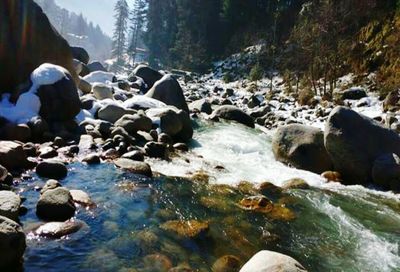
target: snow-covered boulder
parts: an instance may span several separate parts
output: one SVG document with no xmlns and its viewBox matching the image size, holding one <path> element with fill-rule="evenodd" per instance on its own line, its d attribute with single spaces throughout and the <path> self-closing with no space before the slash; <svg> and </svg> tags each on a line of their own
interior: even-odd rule
<svg viewBox="0 0 400 272">
<path fill-rule="evenodd" d="M 114 80 L 116 79 L 114 74 L 112 73 L 101 71 L 94 71 L 96 72 L 92 72 L 84 77 L 82 78 L 85 80 L 89 83 L 93 84 L 94 83 L 108 83 L 116 81 Z"/>
<path fill-rule="evenodd" d="M 254 255 L 241 269 L 240 272 L 306 272 L 306 269 L 297 261 L 291 257 L 283 254 L 267 250 L 263 250 Z"/>
<path fill-rule="evenodd" d="M 133 75 L 135 75 L 143 79 L 149 89 L 159 80 L 162 78 L 162 74 L 159 72 L 145 65 L 138 65 L 133 72 Z"/>
<path fill-rule="evenodd" d="M 2 0 L 0 3 L 0 24 L 1 28 L 0 43 L 2 47 L 0 51 L 0 59 L 1 67 L 7 69 L 1 69 L 0 78 L 0 94 L 9 91 L 15 90 L 18 85 L 27 81 L 32 71 L 42 64 L 47 62 L 59 65 L 67 69 L 75 80 L 78 80 L 73 64 L 73 60 L 70 48 L 68 44 L 55 30 L 51 25 L 47 17 L 39 6 L 32 0 Z"/>
</svg>

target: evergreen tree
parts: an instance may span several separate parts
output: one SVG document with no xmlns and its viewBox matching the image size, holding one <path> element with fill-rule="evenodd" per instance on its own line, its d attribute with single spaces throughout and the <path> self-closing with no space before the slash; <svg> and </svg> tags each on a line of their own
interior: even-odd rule
<svg viewBox="0 0 400 272">
<path fill-rule="evenodd" d="M 113 38 L 113 49 L 112 53 L 114 57 L 116 57 L 119 64 L 123 62 L 123 55 L 126 49 L 126 42 L 127 25 L 129 17 L 129 8 L 126 0 L 118 0 L 115 6 L 115 10 L 116 14 L 115 17 L 116 21 L 115 24 L 115 28 Z"/>
<path fill-rule="evenodd" d="M 132 58 L 135 63 L 136 55 L 136 50 L 138 46 L 138 44 L 142 38 L 143 30 L 145 24 L 146 14 L 146 1 L 144 0 L 135 0 L 134 7 L 131 13 L 131 40 L 128 48 L 128 52 L 132 57 Z"/>
</svg>

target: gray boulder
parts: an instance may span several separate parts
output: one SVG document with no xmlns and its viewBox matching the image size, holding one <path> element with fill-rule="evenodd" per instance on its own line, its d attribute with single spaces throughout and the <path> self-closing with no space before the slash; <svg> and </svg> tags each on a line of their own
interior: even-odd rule
<svg viewBox="0 0 400 272">
<path fill-rule="evenodd" d="M 170 75 L 165 75 L 158 81 L 154 85 L 148 92 L 145 96 L 156 99 L 165 103 L 165 104 L 177 107 L 179 109 L 189 112 L 189 110 L 183 94 L 183 91 L 177 80 Z"/>
<path fill-rule="evenodd" d="M 189 114 L 183 110 L 179 110 L 174 107 L 164 107 L 166 108 L 152 109 L 149 110 L 145 113 L 154 121 L 152 122 L 158 123 L 161 130 L 161 132 L 165 133 L 172 137 L 175 141 L 179 141 L 186 142 L 192 138 L 193 134 L 193 130 L 192 125 Z"/>
<path fill-rule="evenodd" d="M 400 158 L 395 154 L 391 154 L 387 153 L 389 154 L 384 154 L 378 157 L 375 161 L 373 165 L 372 172 L 372 178 L 374 183 L 383 187 L 384 189 L 396 191 L 400 191 Z"/>
<path fill-rule="evenodd" d="M 152 171 L 150 165 L 144 162 L 134 161 L 130 159 L 122 158 L 120 158 L 114 161 L 114 162 L 117 167 L 121 169 L 135 174 L 142 175 L 149 177 L 152 177 Z"/>
<path fill-rule="evenodd" d="M 18 143 L 10 141 L 0 141 L 0 164 L 9 170 L 20 169 L 25 167 L 27 163 L 27 157 L 25 153 L 22 145 Z"/>
<path fill-rule="evenodd" d="M 109 122 L 114 123 L 128 112 L 122 107 L 117 105 L 112 104 L 108 104 L 99 109 L 99 110 L 97 114 L 99 119 L 104 120 Z"/>
<path fill-rule="evenodd" d="M 96 61 L 93 62 L 87 65 L 87 67 L 89 71 L 89 73 L 95 72 L 98 71 L 107 72 L 107 70 L 100 62 Z"/>
<path fill-rule="evenodd" d="M 36 167 L 36 173 L 41 177 L 53 179 L 62 179 L 66 177 L 68 172 L 67 168 L 63 162 L 55 160 L 45 160 L 47 161 L 40 162 Z"/>
<path fill-rule="evenodd" d="M 47 190 L 41 195 L 36 207 L 36 213 L 38 217 L 44 220 L 51 221 L 64 221 L 69 219 L 74 216 L 76 210 L 73 199 L 68 189 L 61 187 L 56 188 Z"/>
<path fill-rule="evenodd" d="M 344 100 L 348 99 L 349 100 L 358 100 L 362 98 L 367 97 L 367 95 L 366 91 L 362 88 L 356 87 L 352 87 L 352 88 L 345 90 L 339 95 L 341 95 L 341 99 Z"/>
<path fill-rule="evenodd" d="M 25 235 L 21 226 L 14 221 L 5 217 L 1 216 L 0 217 L 0 271 L 14 271 L 21 263 L 22 259 L 26 246 Z"/>
<path fill-rule="evenodd" d="M 306 269 L 297 261 L 291 257 L 283 254 L 267 250 L 263 250 L 254 255 L 241 269 L 240 272 L 306 272 Z"/>
<path fill-rule="evenodd" d="M 230 105 L 219 106 L 212 114 L 211 117 L 212 119 L 217 118 L 221 118 L 226 120 L 235 121 L 249 127 L 253 128 L 255 127 L 254 120 L 253 118 L 238 108 L 234 106 Z"/>
<path fill-rule="evenodd" d="M 74 59 L 76 59 L 85 64 L 88 64 L 90 59 L 88 52 L 83 48 L 81 47 L 71 47 L 71 51 Z"/>
<path fill-rule="evenodd" d="M 197 111 L 198 112 L 202 112 L 207 114 L 211 114 L 212 113 L 212 109 L 211 104 L 207 99 L 202 99 L 195 101 L 189 104 L 189 109 L 193 112 Z"/>
<path fill-rule="evenodd" d="M 344 107 L 336 107 L 331 113 L 327 121 L 324 136 L 325 146 L 333 162 L 335 170 L 340 172 L 346 184 L 364 184 L 372 180 L 372 168 L 375 161 L 378 157 L 387 153 L 391 153 L 400 154 L 400 138 L 398 134 L 384 127 L 379 123 Z"/>
<path fill-rule="evenodd" d="M 152 128 L 152 123 L 151 119 L 146 116 L 142 114 L 127 114 L 123 116 L 120 119 L 115 122 L 115 126 L 124 128 L 129 134 L 133 135 L 137 133 L 139 131 L 144 131 L 149 132 Z"/>
<path fill-rule="evenodd" d="M 21 199 L 18 195 L 13 192 L 9 191 L 0 191 L 0 216 L 3 216 L 15 221 L 18 221 L 19 215 L 19 211 L 21 203 Z"/>
<path fill-rule="evenodd" d="M 96 83 L 92 85 L 92 91 L 97 100 L 112 99 L 113 97 L 113 88 L 110 86 L 103 83 Z"/>
<path fill-rule="evenodd" d="M 296 124 L 279 127 L 272 138 L 272 149 L 276 160 L 291 165 L 296 168 L 307 170 L 316 173 L 320 174 L 327 170 L 331 170 L 333 166 L 332 162 L 324 146 L 324 135 L 322 131 L 316 128 L 308 126 Z"/>
<path fill-rule="evenodd" d="M 155 83 L 156 82 L 162 78 L 162 74 L 159 72 L 145 65 L 138 65 L 133 72 L 133 74 L 143 79 L 146 84 L 148 89 L 152 88 Z"/>
</svg>

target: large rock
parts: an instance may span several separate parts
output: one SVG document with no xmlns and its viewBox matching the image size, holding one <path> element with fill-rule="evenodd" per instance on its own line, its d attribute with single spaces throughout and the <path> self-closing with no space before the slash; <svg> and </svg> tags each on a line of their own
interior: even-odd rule
<svg viewBox="0 0 400 272">
<path fill-rule="evenodd" d="M 25 235 L 21 226 L 14 221 L 0 215 L 0 271 L 14 271 L 20 266 L 22 259 L 26 246 Z"/>
<path fill-rule="evenodd" d="M 400 191 L 400 158 L 395 154 L 383 154 L 376 159 L 373 165 L 372 172 L 372 178 L 375 184 L 377 184 L 381 186 L 385 189 L 396 191 Z"/>
<path fill-rule="evenodd" d="M 113 89 L 111 86 L 101 83 L 96 83 L 92 85 L 92 90 L 95 97 L 100 100 L 108 99 L 112 99 L 113 97 Z"/>
<path fill-rule="evenodd" d="M 33 70 L 43 63 L 51 63 L 59 65 L 67 69 L 76 82 L 78 78 L 75 72 L 71 50 L 66 40 L 61 37 L 52 26 L 40 7 L 32 0 L 2 0 L 0 3 L 0 24 L 1 28 L 0 35 L 0 43 L 1 47 L 0 54 L 0 61 L 2 69 L 0 75 L 0 82 L 1 90 L 14 90 L 20 84 L 26 82 Z"/>
<path fill-rule="evenodd" d="M 62 162 L 55 160 L 48 160 L 46 161 L 40 162 L 36 167 L 36 173 L 41 177 L 43 177 L 53 179 L 62 179 L 66 177 L 68 172 L 67 167 Z"/>
<path fill-rule="evenodd" d="M 152 88 L 152 87 L 155 83 L 156 82 L 162 78 L 162 74 L 155 70 L 145 65 L 138 65 L 133 72 L 133 74 L 143 79 L 146 84 L 148 89 Z"/>
<path fill-rule="evenodd" d="M 31 78 L 37 77 L 39 81 L 43 81 L 43 73 L 60 73 L 64 76 L 54 82 L 46 82 L 38 88 L 37 93 L 40 99 L 41 105 L 39 115 L 48 122 L 60 122 L 74 120 L 75 116 L 80 112 L 81 104 L 76 85 L 68 71 L 61 67 L 48 64 L 44 64 L 37 68 L 32 74 Z"/>
<path fill-rule="evenodd" d="M 177 80 L 170 75 L 165 75 L 158 81 L 154 85 L 148 92 L 145 96 L 156 99 L 165 103 L 165 104 L 177 107 L 179 109 L 189 112 L 189 110 L 183 94 L 183 91 Z"/>
<path fill-rule="evenodd" d="M 74 216 L 76 210 L 73 199 L 68 189 L 61 187 L 56 188 L 47 190 L 41 195 L 36 207 L 36 213 L 39 218 L 50 221 L 64 221 L 69 219 Z"/>
<path fill-rule="evenodd" d="M 324 146 L 324 135 L 322 131 L 317 128 L 296 124 L 279 127 L 275 133 L 272 140 L 272 148 L 275 158 L 279 161 L 297 168 L 307 170 L 319 174 L 332 169 L 332 162 Z"/>
<path fill-rule="evenodd" d="M 48 238 L 57 239 L 61 238 L 64 236 L 69 235 L 75 233 L 81 229 L 82 228 L 87 226 L 83 221 L 77 220 L 67 220 L 69 221 L 61 222 L 50 222 L 40 226 L 34 231 L 35 234 L 39 236 Z"/>
<path fill-rule="evenodd" d="M 83 63 L 87 65 L 89 63 L 90 57 L 88 53 L 84 48 L 80 47 L 71 47 L 71 51 L 74 59 L 76 59 Z"/>
<path fill-rule="evenodd" d="M 27 163 L 27 157 L 25 153 L 22 145 L 18 143 L 10 141 L 0 141 L 0 164 L 9 170 L 20 169 L 25 167 Z"/>
<path fill-rule="evenodd" d="M 337 107 L 331 113 L 326 124 L 324 137 L 325 142 L 325 146 L 333 162 L 335 170 L 341 173 L 345 183 L 350 184 L 363 184 L 371 181 L 372 166 L 375 160 L 382 155 L 388 153 L 394 153 L 400 156 L 400 138 L 398 134 L 391 130 L 385 128 L 377 122 L 359 114 L 345 107 Z"/>
<path fill-rule="evenodd" d="M 354 87 L 343 91 L 340 95 L 341 95 L 341 99 L 344 100 L 348 99 L 349 100 L 358 100 L 367 96 L 367 95 L 366 91 L 362 88 L 356 87 Z"/>
<path fill-rule="evenodd" d="M 201 99 L 196 101 L 195 101 L 190 104 L 189 107 L 192 112 L 202 112 L 207 114 L 211 114 L 212 113 L 212 109 L 211 104 L 208 100 L 209 99 Z"/>
<path fill-rule="evenodd" d="M 123 116 L 120 119 L 115 122 L 115 126 L 124 128 L 129 134 L 133 135 L 137 133 L 139 131 L 144 131 L 149 132 L 152 128 L 152 123 L 151 119 L 146 116 L 142 114 L 127 114 Z"/>
<path fill-rule="evenodd" d="M 232 121 L 235 121 L 242 124 L 252 128 L 256 127 L 255 126 L 253 118 L 238 108 L 234 106 L 230 105 L 219 106 L 212 114 L 212 118 L 220 118 Z"/>
<path fill-rule="evenodd" d="M 99 119 L 104 120 L 109 122 L 114 123 L 128 112 L 122 107 L 115 104 L 108 104 L 99 109 L 99 110 L 97 114 Z"/>
<path fill-rule="evenodd" d="M 120 158 L 114 161 L 114 162 L 117 167 L 122 169 L 123 170 L 136 174 L 143 175 L 148 177 L 152 177 L 152 171 L 150 166 L 146 163 L 132 160 L 124 158 Z"/>
<path fill-rule="evenodd" d="M 18 195 L 13 192 L 9 191 L 0 191 L 0 216 L 3 216 L 15 221 L 18 221 L 20 205 L 21 205 L 21 199 Z"/>
<path fill-rule="evenodd" d="M 105 72 L 107 72 L 107 70 L 100 62 L 96 61 L 94 62 L 93 62 L 87 65 L 87 67 L 90 73 L 98 71 Z"/>
<path fill-rule="evenodd" d="M 254 255 L 241 269 L 240 272 L 305 272 L 306 270 L 300 263 L 291 257 L 283 254 L 271 251 L 263 250 Z"/>
<path fill-rule="evenodd" d="M 177 108 L 173 107 L 164 107 L 166 108 L 152 109 L 149 110 L 145 113 L 154 121 L 152 122 L 158 123 L 161 130 L 161 132 L 165 133 L 172 137 L 176 141 L 180 141 L 185 142 L 191 139 L 193 135 L 193 130 L 191 121 L 188 113 L 182 110 L 178 110 Z"/>
</svg>

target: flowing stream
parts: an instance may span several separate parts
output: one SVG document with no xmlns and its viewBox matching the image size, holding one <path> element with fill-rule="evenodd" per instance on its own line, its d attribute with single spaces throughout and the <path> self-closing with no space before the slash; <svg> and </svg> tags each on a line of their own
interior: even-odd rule
<svg viewBox="0 0 400 272">
<path fill-rule="evenodd" d="M 88 166 L 76 163 L 70 165 L 70 175 L 61 183 L 71 189 L 81 189 L 89 193 L 98 206 L 93 209 L 78 209 L 77 217 L 88 225 L 76 233 L 58 240 L 51 240 L 29 236 L 25 260 L 25 271 L 158 271 L 149 255 L 160 254 L 167 256 L 174 266 L 189 265 L 195 271 L 211 271 L 211 266 L 219 257 L 230 254 L 237 256 L 244 262 L 259 250 L 266 249 L 274 250 L 294 257 L 310 271 L 400 271 L 400 195 L 375 191 L 358 186 L 343 186 L 339 184 L 327 184 L 317 175 L 287 167 L 275 161 L 271 149 L 270 137 L 265 133 L 234 124 L 220 123 L 214 124 L 200 123 L 196 129 L 190 152 L 173 158 L 170 162 L 150 160 L 153 170 L 164 174 L 151 179 L 135 176 L 118 170 L 111 164 Z M 314 187 L 307 190 L 291 190 L 279 195 L 266 193 L 268 198 L 277 203 L 283 203 L 295 214 L 295 219 L 289 220 L 241 210 L 236 204 L 244 197 L 254 193 L 249 183 L 256 184 L 267 181 L 279 186 L 290 178 L 302 178 Z M 209 230 L 206 235 L 193 239 L 182 238 L 167 231 L 160 226 L 171 220 L 188 220 L 192 219 L 209 222 Z M 26 205 L 30 210 L 21 220 L 26 228 L 38 221 L 35 215 L 35 206 L 39 196 L 34 186 L 42 186 L 45 181 L 35 176 L 30 180 L 23 181 L 19 187 L 22 195 L 27 197 Z M 209 183 L 188 181 L 196 172 L 210 177 Z"/>
</svg>

